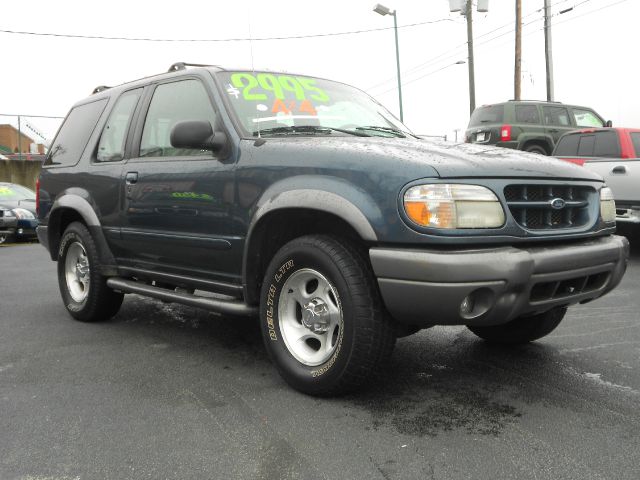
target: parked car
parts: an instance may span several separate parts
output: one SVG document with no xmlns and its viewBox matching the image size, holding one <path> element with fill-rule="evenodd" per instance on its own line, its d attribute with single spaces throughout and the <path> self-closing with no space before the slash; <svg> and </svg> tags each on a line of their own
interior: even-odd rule
<svg viewBox="0 0 640 480">
<path fill-rule="evenodd" d="M 475 109 L 471 116 L 468 127 L 465 133 L 465 142 L 470 143 L 476 143 L 522 150 L 546 155 L 550 155 L 560 137 L 566 132 L 583 127 L 601 127 L 612 124 L 606 121 L 591 108 L 563 104 L 559 102 L 527 101 L 512 101 L 482 106 Z"/>
<path fill-rule="evenodd" d="M 0 245 L 9 242 L 14 236 L 17 224 L 17 219 L 13 213 L 12 209 L 6 206 L 0 205 Z"/>
<path fill-rule="evenodd" d="M 176 64 L 168 72 L 111 88 L 100 87 L 70 110 L 53 142 L 40 176 L 38 236 L 56 263 L 63 304 L 75 319 L 92 322 L 115 316 L 127 292 L 231 314 L 258 315 L 267 352 L 284 379 L 302 392 L 319 395 L 345 393 L 372 379 L 391 354 L 396 338 L 436 325 L 466 325 L 479 337 L 495 343 L 524 343 L 546 336 L 560 323 L 569 305 L 589 302 L 609 292 L 620 282 L 626 267 L 629 245 L 625 237 L 615 236 L 615 204 L 601 177 L 575 165 L 504 149 L 433 142 L 417 138 L 385 108 L 363 92 L 342 83 L 307 76 Z"/>
<path fill-rule="evenodd" d="M 605 180 L 612 190 L 616 201 L 616 221 L 623 223 L 640 224 L 640 129 L 622 128 L 604 128 L 600 129 L 586 129 L 566 134 L 562 137 L 554 150 L 553 155 L 561 159 L 583 166 L 588 169 L 601 175 Z"/>
<path fill-rule="evenodd" d="M 5 206 L 11 208 L 13 213 L 17 220 L 17 224 L 13 237 L 18 240 L 36 239 L 36 228 L 38 224 L 36 209 L 36 196 L 35 192 L 21 185 L 12 183 L 0 182 L 0 203 Z"/>
</svg>

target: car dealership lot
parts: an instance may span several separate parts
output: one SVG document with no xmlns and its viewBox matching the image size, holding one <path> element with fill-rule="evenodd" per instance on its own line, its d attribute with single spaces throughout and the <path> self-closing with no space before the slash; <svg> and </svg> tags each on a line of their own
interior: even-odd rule
<svg viewBox="0 0 640 480">
<path fill-rule="evenodd" d="M 110 323 L 84 324 L 71 320 L 60 301 L 54 264 L 39 244 L 0 247 L 0 479 L 193 478 L 400 478 L 637 479 L 640 461 L 640 297 L 640 241 L 633 239 L 630 266 L 620 287 L 595 303 L 573 308 L 558 329 L 541 341 L 513 349 L 489 347 L 463 327 L 437 327 L 400 340 L 378 383 L 358 395 L 335 399 L 319 399 L 301 395 L 284 384 L 267 358 L 256 322 L 248 319 L 223 318 L 207 312 L 128 295 L 122 309 Z"/>
</svg>

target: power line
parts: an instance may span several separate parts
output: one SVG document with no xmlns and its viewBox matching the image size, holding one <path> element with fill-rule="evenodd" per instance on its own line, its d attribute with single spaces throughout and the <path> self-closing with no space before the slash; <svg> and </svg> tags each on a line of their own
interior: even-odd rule
<svg viewBox="0 0 640 480">
<path fill-rule="evenodd" d="M 208 39 L 173 39 L 133 37 L 97 36 L 93 35 L 63 34 L 47 32 L 35 32 L 0 29 L 0 33 L 20 35 L 39 36 L 62 38 L 81 39 L 104 40 L 134 41 L 139 42 L 185 42 L 194 43 L 201 42 L 205 43 L 220 42 L 235 42 L 268 41 L 286 40 L 329 37 L 359 34 L 390 30 L 395 27 L 383 27 L 379 28 L 338 32 L 322 33 L 305 35 L 283 36 L 278 37 L 240 38 Z M 454 20 L 447 18 L 431 21 L 427 21 L 398 26 L 398 28 L 408 28 L 443 22 L 454 22 Z"/>
<path fill-rule="evenodd" d="M 464 42 L 459 45 L 408 70 L 404 73 L 410 76 L 410 72 L 419 70 L 431 64 L 438 63 L 452 59 L 462 53 L 457 51 L 468 43 Z M 583 14 L 555 24 L 559 25 L 603 9 L 628 1 L 629 0 L 621 0 L 613 4 L 607 5 L 596 10 L 592 10 Z M 514 28 L 490 38 L 477 44 L 477 47 L 481 47 L 491 42 L 514 32 Z M 476 37 L 476 39 L 488 36 L 501 30 L 507 26 L 513 24 L 510 22 Z M 523 25 L 523 30 L 533 24 L 542 21 L 542 17 L 531 20 Z M 375 89 L 390 82 L 394 78 L 379 83 L 366 89 L 367 91 Z M 402 84 L 404 85 L 437 72 L 447 67 L 431 72 L 426 75 L 411 80 Z M 523 16 L 523 20 L 533 15 L 542 11 L 542 7 Z M 582 0 L 581 2 L 574 5 L 572 9 L 576 8 L 594 0 Z M 564 3 L 567 3 L 572 0 L 560 0 L 550 6 L 555 7 Z M 382 95 L 394 89 L 392 88 L 374 95 Z M 554 17 L 559 16 L 560 12 L 551 16 Z M 446 55 L 450 52 L 456 52 L 449 55 Z M 540 30 L 535 30 L 530 33 L 536 32 Z"/>
<path fill-rule="evenodd" d="M 4 114 L 0 113 L 0 116 L 15 117 L 36 118 L 60 119 L 64 119 L 66 117 L 58 116 L 34 115 L 24 114 Z"/>
<path fill-rule="evenodd" d="M 412 72 L 419 70 L 433 64 L 442 62 L 460 54 L 458 50 L 466 46 L 468 42 L 463 42 L 455 47 L 427 60 L 424 62 L 406 70 L 403 74 L 408 75 Z M 476 40 L 496 32 L 513 24 L 513 22 L 509 22 L 482 34 L 475 36 Z M 395 77 L 389 77 L 389 78 L 367 88 L 367 90 L 371 90 L 395 80 Z M 523 16 L 523 20 L 541 11 L 541 9 L 537 9 Z M 560 0 L 553 6 L 564 3 L 572 0 Z M 448 55 L 451 52 L 458 52 L 454 54 Z M 513 29 L 506 33 L 510 33 L 514 31 Z M 442 57 L 446 57 L 441 60 L 437 60 Z"/>
</svg>

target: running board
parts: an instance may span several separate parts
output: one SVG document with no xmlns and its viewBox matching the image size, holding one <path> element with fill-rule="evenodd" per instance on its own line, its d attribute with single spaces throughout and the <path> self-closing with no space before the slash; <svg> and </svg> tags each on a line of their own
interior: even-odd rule
<svg viewBox="0 0 640 480">
<path fill-rule="evenodd" d="M 107 284 L 111 289 L 126 293 L 134 293 L 158 299 L 164 301 L 178 303 L 224 314 L 231 314 L 241 316 L 255 316 L 259 313 L 257 308 L 235 300 L 225 300 L 194 295 L 186 293 L 181 293 L 137 282 L 116 277 L 107 278 Z"/>
</svg>

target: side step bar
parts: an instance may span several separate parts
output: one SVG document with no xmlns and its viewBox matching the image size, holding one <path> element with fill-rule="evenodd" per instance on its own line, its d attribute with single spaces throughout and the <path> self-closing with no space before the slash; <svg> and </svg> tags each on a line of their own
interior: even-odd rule
<svg viewBox="0 0 640 480">
<path fill-rule="evenodd" d="M 231 314 L 241 316 L 257 316 L 258 312 L 258 308 L 246 304 L 235 300 L 224 300 L 213 298 L 199 296 L 186 293 L 180 293 L 173 291 L 116 277 L 107 278 L 107 285 L 114 290 L 120 291 L 124 293 L 135 293 L 169 302 L 173 302 L 217 312 L 224 314 Z"/>
</svg>

